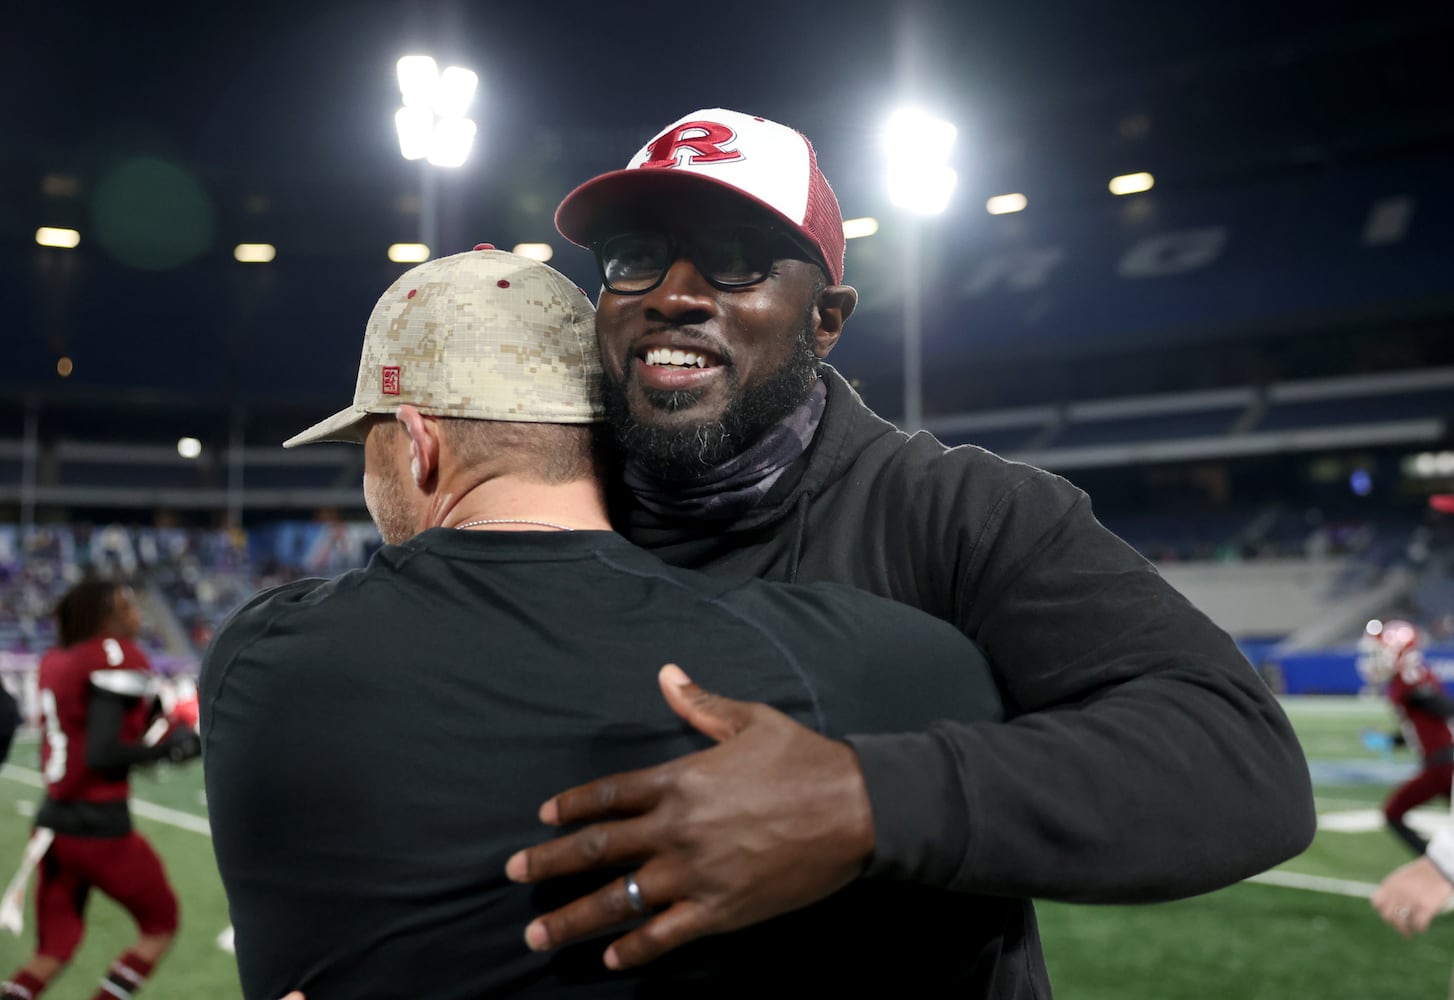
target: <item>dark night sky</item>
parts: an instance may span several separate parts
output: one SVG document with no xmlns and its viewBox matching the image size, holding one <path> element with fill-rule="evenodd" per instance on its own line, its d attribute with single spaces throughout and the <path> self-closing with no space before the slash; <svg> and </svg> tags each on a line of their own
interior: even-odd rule
<svg viewBox="0 0 1454 1000">
<path fill-rule="evenodd" d="M 369 172 L 396 168 L 390 113 L 396 97 L 393 60 L 413 47 L 475 67 L 482 75 L 481 146 L 475 170 L 486 171 L 541 128 L 557 129 L 580 142 L 648 131 L 695 107 L 729 105 L 790 121 L 823 144 L 846 148 L 871 134 L 902 91 L 914 85 L 940 111 L 963 124 L 967 137 L 1054 142 L 1034 133 L 1034 124 L 1064 115 L 1133 113 L 1167 95 L 1203 102 L 1285 62 L 1340 64 L 1375 90 L 1386 83 L 1357 68 L 1371 50 L 1450 26 L 1449 4 L 1393 2 L 1348 4 L 1209 2 L 1147 3 L 1034 0 L 913 4 L 744 0 L 722 4 L 642 2 L 327 2 L 137 5 L 61 1 L 8 11 L 0 73 L 0 115 L 9 156 L 73 158 L 125 136 L 168 144 L 206 169 L 308 175 L 338 170 Z M 601 154 L 614 163 L 632 152 L 618 140 Z M 1262 96 L 1276 106 L 1295 97 L 1284 90 Z"/>
</svg>

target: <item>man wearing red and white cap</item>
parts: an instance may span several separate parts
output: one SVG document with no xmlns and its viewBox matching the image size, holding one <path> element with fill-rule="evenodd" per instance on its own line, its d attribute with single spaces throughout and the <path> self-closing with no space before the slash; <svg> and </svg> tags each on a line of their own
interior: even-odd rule
<svg viewBox="0 0 1454 1000">
<path fill-rule="evenodd" d="M 603 284 L 597 315 L 609 417 L 625 456 L 612 517 L 618 530 L 672 564 L 779 580 L 847 582 L 950 620 L 987 652 L 1014 718 L 1006 723 L 941 723 L 926 731 L 846 737 L 856 754 L 827 769 L 810 763 L 817 735 L 791 732 L 769 710 L 753 716 L 754 740 L 729 739 L 680 768 L 613 775 L 551 798 L 541 815 L 585 829 L 516 854 L 507 868 L 514 879 L 538 882 L 605 865 L 636 864 L 639 899 L 659 912 L 609 947 L 607 961 L 624 967 L 653 960 L 688 940 L 792 910 L 826 890 L 822 876 L 803 877 L 803 863 L 859 843 L 835 877 L 898 880 L 947 891 L 924 896 L 924 907 L 972 897 L 975 917 L 945 907 L 977 965 L 970 995 L 1012 1000 L 1051 995 L 1030 897 L 1093 902 L 1162 901 L 1216 889 L 1289 858 L 1310 843 L 1315 821 L 1305 760 L 1285 716 L 1230 639 L 1094 518 L 1087 496 L 1063 479 L 973 448 L 947 449 L 927 434 L 906 435 L 875 415 L 825 362 L 858 300 L 845 283 L 841 211 L 808 140 L 791 128 L 740 112 L 710 108 L 687 115 L 653 136 L 626 166 L 577 187 L 558 208 L 557 228 L 596 256 Z M 526 940 L 541 950 L 618 926 L 633 904 L 610 885 L 531 923 Z M 805 790 L 836 789 L 838 808 L 802 810 Z"/>
</svg>

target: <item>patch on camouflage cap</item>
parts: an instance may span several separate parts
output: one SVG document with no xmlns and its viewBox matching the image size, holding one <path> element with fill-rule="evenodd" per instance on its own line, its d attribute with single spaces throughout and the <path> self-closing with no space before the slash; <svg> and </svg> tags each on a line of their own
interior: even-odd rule
<svg viewBox="0 0 1454 1000">
<path fill-rule="evenodd" d="M 473 419 L 578 424 L 602 420 L 600 360 L 594 332 L 594 311 L 585 293 L 558 271 L 534 260 L 488 247 L 431 261 L 405 272 L 379 299 L 367 324 L 353 405 L 284 442 L 284 448 L 321 441 L 361 441 L 361 425 L 370 414 L 389 413 L 405 402 L 430 415 Z"/>
</svg>

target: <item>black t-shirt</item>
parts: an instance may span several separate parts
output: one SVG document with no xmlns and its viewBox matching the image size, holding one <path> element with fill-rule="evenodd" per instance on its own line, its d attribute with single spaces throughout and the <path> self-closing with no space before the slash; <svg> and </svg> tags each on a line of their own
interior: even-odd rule
<svg viewBox="0 0 1454 1000">
<path fill-rule="evenodd" d="M 513 885 L 503 874 L 510 853 L 553 836 L 535 816 L 551 794 L 605 774 L 650 766 L 711 745 L 672 713 L 657 689 L 657 669 L 675 661 L 702 687 L 731 697 L 770 703 L 823 734 L 921 730 L 936 719 L 998 719 L 1000 702 L 987 672 L 964 669 L 974 654 L 956 628 L 907 607 L 836 585 L 801 587 L 719 579 L 671 568 L 610 532 L 490 533 L 435 529 L 378 553 L 367 568 L 328 581 L 302 581 L 260 595 L 232 617 L 210 647 L 202 668 L 204 764 L 216 855 L 229 897 L 244 994 L 269 1000 L 301 987 L 311 1000 L 513 995 L 669 996 L 802 986 L 932 983 L 948 987 L 979 958 L 941 906 L 951 895 L 904 883 L 864 880 L 818 905 L 747 930 L 698 942 L 631 974 L 611 973 L 600 964 L 607 937 L 552 954 L 533 954 L 522 942 L 526 923 L 620 872 L 535 887 Z"/>
</svg>

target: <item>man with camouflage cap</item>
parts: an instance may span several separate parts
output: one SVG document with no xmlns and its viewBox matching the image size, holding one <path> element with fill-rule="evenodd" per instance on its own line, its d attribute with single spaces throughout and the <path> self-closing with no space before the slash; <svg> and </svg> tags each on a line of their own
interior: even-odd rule
<svg viewBox="0 0 1454 1000">
<path fill-rule="evenodd" d="M 929 919 L 919 886 L 860 883 L 785 918 L 695 943 L 670 960 L 621 974 L 604 966 L 600 942 L 545 955 L 528 947 L 521 930 L 562 901 L 560 894 L 510 882 L 504 869 L 512 852 L 541 838 L 535 806 L 557 788 L 608 771 L 686 760 L 728 735 L 716 721 L 762 710 L 730 699 L 752 699 L 825 736 L 822 753 L 852 756 L 843 734 L 919 729 L 940 718 L 997 719 L 998 699 L 987 673 L 963 670 L 973 648 L 952 627 L 908 608 L 836 585 L 801 587 L 711 578 L 668 567 L 609 530 L 594 443 L 602 410 L 593 311 L 584 293 L 548 266 L 486 247 L 407 271 L 379 300 L 367 327 L 354 404 L 287 442 L 361 441 L 365 449 L 364 497 L 386 543 L 367 567 L 329 581 L 303 580 L 257 596 L 223 625 L 202 667 L 204 761 L 215 850 L 229 899 L 244 995 L 268 1000 L 300 987 L 310 998 L 540 996 L 714 995 L 766 980 L 786 989 L 921 986 L 925 993 L 962 983 L 974 958 L 955 946 L 959 923 Z M 634 874 L 618 869 L 587 878 L 577 889 L 618 884 L 638 917 L 648 912 Z M 811 881 L 842 863 L 827 855 L 802 866 Z M 891 656 L 903 663 L 891 676 L 879 668 Z M 874 960 L 835 962 L 845 950 Z"/>
</svg>

